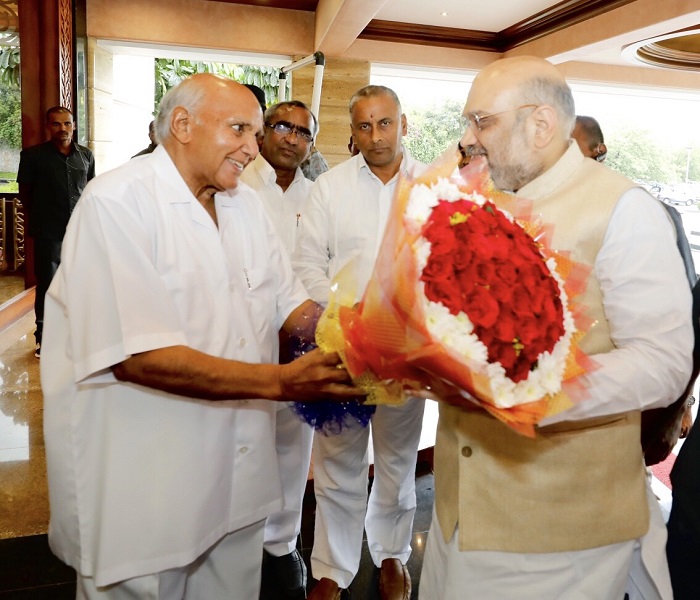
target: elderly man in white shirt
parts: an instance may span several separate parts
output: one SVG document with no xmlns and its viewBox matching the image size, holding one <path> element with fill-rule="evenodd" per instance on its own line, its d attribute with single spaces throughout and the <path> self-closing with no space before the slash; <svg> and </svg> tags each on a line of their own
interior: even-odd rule
<svg viewBox="0 0 700 600">
<path fill-rule="evenodd" d="M 312 573 L 319 582 L 308 597 L 314 600 L 337 599 L 353 580 L 359 566 L 364 528 L 373 562 L 380 568 L 380 597 L 384 600 L 397 600 L 410 598 L 411 580 L 405 565 L 411 553 L 410 543 L 415 506 L 415 468 L 425 400 L 413 398 L 401 407 L 378 406 L 371 422 L 374 451 L 374 481 L 367 503 L 368 451 L 369 429 L 356 424 L 334 435 L 315 434 L 313 447 L 314 487 L 317 504 L 314 545 L 311 558 Z M 355 93 L 350 102 L 351 132 L 359 154 L 321 175 L 315 183 L 301 221 L 302 227 L 293 259 L 294 268 L 314 300 L 326 304 L 334 275 L 351 263 L 355 273 L 359 300 L 371 274 L 382 238 L 398 178 L 411 173 L 419 166 L 402 147 L 402 137 L 406 132 L 406 120 L 395 92 L 383 86 L 368 86 Z"/>
<path fill-rule="evenodd" d="M 302 207 L 308 198 L 312 182 L 305 177 L 300 166 L 309 157 L 318 128 L 317 119 L 304 103 L 294 100 L 275 104 L 264 112 L 264 130 L 260 153 L 244 171 L 240 179 L 256 191 L 287 252 L 291 256 L 302 216 Z M 302 505 L 310 463 L 313 429 L 300 420 L 288 405 L 279 402 L 276 417 L 276 444 L 281 476 L 284 505 L 281 511 L 269 516 L 266 521 L 261 596 L 261 600 L 301 600 L 305 599 L 306 569 L 303 559 L 296 546 L 301 527 Z M 282 335 L 281 359 L 292 354 L 289 350 L 290 338 Z"/>
<path fill-rule="evenodd" d="M 275 401 L 357 395 L 335 356 L 310 353 L 290 364 L 277 366 L 279 328 L 296 330 L 313 304 L 292 271 L 289 261 L 253 190 L 237 182 L 243 169 L 258 153 L 256 137 L 262 128 L 261 110 L 252 93 L 233 81 L 212 75 L 197 75 L 183 81 L 163 98 L 156 126 L 160 145 L 151 153 L 93 180 L 85 191 L 66 233 L 61 266 L 47 296 L 45 348 L 41 377 L 45 403 L 44 422 L 51 515 L 48 540 L 54 553 L 77 570 L 77 596 L 90 599 L 171 598 L 246 600 L 259 596 L 264 519 L 282 506 L 274 437 Z"/>
</svg>

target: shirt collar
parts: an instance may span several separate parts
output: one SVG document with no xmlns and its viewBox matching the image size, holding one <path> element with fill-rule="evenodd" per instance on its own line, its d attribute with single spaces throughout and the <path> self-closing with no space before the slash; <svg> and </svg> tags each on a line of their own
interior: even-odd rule
<svg viewBox="0 0 700 600">
<path fill-rule="evenodd" d="M 275 170 L 265 158 L 259 153 L 251 164 L 246 168 L 254 168 L 263 183 L 268 184 L 277 184 L 277 175 Z M 299 179 L 304 177 L 302 170 L 298 167 L 297 167 L 291 186 L 299 181 Z"/>
<path fill-rule="evenodd" d="M 395 181 L 399 174 L 406 176 L 411 174 L 414 168 L 416 161 L 411 156 L 406 147 L 402 144 L 402 160 L 396 175 L 391 179 L 389 183 Z M 356 161 L 356 170 L 358 174 L 363 171 L 367 173 L 371 177 L 380 182 L 379 178 L 372 172 L 363 155 L 360 153 L 350 159 Z"/>
</svg>

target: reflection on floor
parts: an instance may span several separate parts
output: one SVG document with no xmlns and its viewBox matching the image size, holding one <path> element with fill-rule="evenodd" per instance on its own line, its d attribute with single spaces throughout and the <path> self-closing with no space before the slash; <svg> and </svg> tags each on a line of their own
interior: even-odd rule
<svg viewBox="0 0 700 600">
<path fill-rule="evenodd" d="M 59 600 L 75 598 L 75 573 L 52 555 L 47 544 L 48 506 L 42 426 L 42 399 L 39 376 L 39 362 L 33 355 L 34 316 L 32 312 L 0 333 L 0 490 L 0 599 L 8 598 L 42 600 Z M 433 477 L 431 471 L 429 451 L 422 451 L 417 471 L 418 507 L 414 523 L 413 552 L 408 564 L 414 582 L 412 598 L 417 598 L 418 582 L 433 503 Z M 365 541 L 359 573 L 350 588 L 353 600 L 373 600 L 377 597 L 377 572 L 374 568 Z M 305 499 L 301 538 L 303 555 L 308 563 L 312 545 L 315 501 L 310 484 Z"/>
<path fill-rule="evenodd" d="M 18 271 L 6 271 L 4 272 L 0 272 L 0 305 L 1 305 L 15 297 L 18 294 L 24 290 L 25 285 L 24 278 L 24 274 Z"/>
</svg>

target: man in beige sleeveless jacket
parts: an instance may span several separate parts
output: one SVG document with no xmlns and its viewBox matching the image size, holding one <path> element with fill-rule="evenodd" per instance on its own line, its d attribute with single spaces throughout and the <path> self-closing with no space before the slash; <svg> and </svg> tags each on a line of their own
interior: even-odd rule
<svg viewBox="0 0 700 600">
<path fill-rule="evenodd" d="M 682 392 L 690 376 L 692 340 L 691 299 L 671 224 L 654 198 L 629 180 L 582 155 L 576 143 L 569 139 L 575 116 L 573 97 L 564 79 L 553 65 L 536 57 L 518 57 L 496 61 L 483 70 L 474 81 L 463 113 L 469 123 L 459 145 L 465 154 L 486 156 L 496 186 L 534 202 L 533 213 L 554 226 L 553 248 L 570 252 L 573 259 L 592 267 L 587 287 L 580 300 L 596 323 L 581 341 L 582 348 L 600 367 L 585 376 L 588 396 L 573 408 L 540 422 L 535 440 L 521 436 L 485 413 L 441 403 L 435 454 L 435 510 L 421 577 L 421 600 L 514 599 L 560 600 L 570 598 L 623 599 L 629 566 L 643 536 L 663 531 L 663 520 L 647 490 L 639 436 L 640 410 L 670 404 Z M 669 583 L 666 564 L 647 565 L 653 597 L 665 598 Z"/>
</svg>

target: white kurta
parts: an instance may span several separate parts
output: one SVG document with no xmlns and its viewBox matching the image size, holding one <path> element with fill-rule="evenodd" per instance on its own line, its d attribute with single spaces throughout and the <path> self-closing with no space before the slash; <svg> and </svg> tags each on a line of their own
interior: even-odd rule
<svg viewBox="0 0 700 600">
<path fill-rule="evenodd" d="M 315 578 L 329 577 L 346 589 L 358 571 L 364 527 L 371 556 L 378 567 L 385 558 L 397 558 L 404 564 L 410 556 L 413 519 L 416 507 L 415 488 L 415 465 L 424 412 L 424 399 L 413 398 L 401 407 L 378 406 L 371 423 L 374 458 L 374 481 L 368 501 L 367 488 L 369 428 L 348 427 L 336 435 L 315 435 L 313 453 L 315 494 L 317 503 L 314 543 L 311 559 L 312 572 Z M 349 264 L 356 284 L 356 301 L 360 298 L 370 278 L 382 239 L 398 180 L 398 175 L 385 185 L 373 174 L 360 154 L 321 175 L 315 182 L 301 222 L 301 230 L 293 259 L 294 267 L 314 300 L 325 304 L 328 300 L 331 280 Z M 405 154 L 399 171 L 405 175 L 423 167 Z"/>
<path fill-rule="evenodd" d="M 314 183 L 301 223 L 301 231 L 292 260 L 295 272 L 300 276 L 312 299 L 323 304 L 328 303 L 331 281 L 345 265 L 352 265 L 357 285 L 356 300 L 360 299 L 370 278 L 383 236 L 398 179 L 394 179 L 385 185 L 371 172 L 362 155 L 358 154 L 323 174 Z M 424 168 L 404 152 L 404 159 L 399 170 L 405 175 Z"/>
<path fill-rule="evenodd" d="M 63 246 L 62 263 L 47 296 L 45 339 L 42 349 L 41 375 L 45 406 L 44 421 L 51 513 L 49 540 L 53 552 L 83 575 L 94 577 L 97 586 L 190 563 L 228 532 L 262 519 L 280 507 L 280 487 L 273 438 L 275 405 L 264 400 L 208 402 L 189 399 L 116 380 L 108 368 L 136 353 L 176 345 L 186 345 L 209 354 L 250 362 L 277 362 L 277 331 L 292 310 L 308 297 L 292 273 L 287 257 L 255 194 L 246 185 L 215 197 L 219 228 L 189 191 L 162 145 L 151 156 L 133 161 L 90 182 L 69 225 Z"/>
<path fill-rule="evenodd" d="M 297 168 L 295 176 L 287 190 L 283 191 L 276 181 L 276 173 L 274 169 L 260 153 L 255 160 L 246 167 L 239 181 L 246 183 L 256 191 L 286 250 L 291 256 L 295 246 L 297 234 L 300 228 L 303 218 L 303 209 L 308 198 L 313 183 L 305 177 L 301 169 Z"/>
<path fill-rule="evenodd" d="M 274 556 L 282 556 L 290 553 L 295 549 L 298 536 L 300 532 L 303 501 L 309 470 L 313 429 L 301 420 L 288 405 L 279 402 L 276 419 L 276 447 L 282 481 L 283 509 L 269 516 L 265 526 L 265 549 Z M 294 179 L 285 191 L 278 185 L 276 171 L 259 153 L 255 160 L 246 168 L 240 179 L 256 191 L 267 214 L 291 257 L 302 217 L 303 207 L 307 200 L 312 184 L 298 167 Z"/>
</svg>

